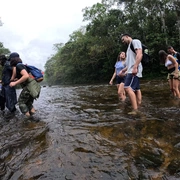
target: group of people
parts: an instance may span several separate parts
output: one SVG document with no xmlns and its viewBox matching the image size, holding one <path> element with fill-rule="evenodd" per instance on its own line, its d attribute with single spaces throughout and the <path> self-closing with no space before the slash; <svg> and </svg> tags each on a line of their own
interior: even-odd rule
<svg viewBox="0 0 180 180">
<path fill-rule="evenodd" d="M 8 60 L 5 55 L 0 55 L 0 64 L 3 68 L 2 75 L 2 80 L 0 80 L 0 85 L 3 85 L 0 89 L 0 108 L 3 112 L 6 106 L 12 114 L 17 110 L 16 107 L 18 101 L 20 111 L 24 114 L 26 118 L 30 118 L 35 112 L 33 105 L 34 100 L 38 98 L 40 94 L 41 87 L 37 81 L 29 77 L 29 73 L 25 65 L 23 65 L 18 53 L 15 52 L 10 54 Z M 126 33 L 121 35 L 121 39 L 122 43 L 129 45 L 126 52 L 121 52 L 118 54 L 117 61 L 115 64 L 115 70 L 109 83 L 109 84 L 113 85 L 113 81 L 116 77 L 116 81 L 118 92 L 119 98 L 123 101 L 125 101 L 127 96 L 129 97 L 133 110 L 127 114 L 138 114 L 138 108 L 141 104 L 142 100 L 142 94 L 141 94 L 139 78 L 141 78 L 143 69 L 141 61 L 143 56 L 142 45 L 141 41 L 137 39 L 132 39 L 131 35 Z M 168 73 L 167 79 L 169 83 L 170 89 L 174 97 L 180 98 L 180 60 L 180 54 L 174 50 L 172 46 L 168 46 L 167 51 L 161 50 L 159 52 L 159 56 L 161 64 L 162 63 L 167 67 Z M 17 102 L 17 98 L 15 86 L 21 85 L 22 89 Z M 130 49 L 131 43 L 135 50 L 135 52 Z"/>
<path fill-rule="evenodd" d="M 9 110 L 11 115 L 15 115 L 15 113 L 17 110 L 16 106 L 18 101 L 19 108 L 22 114 L 24 114 L 25 118 L 26 119 L 30 119 L 30 118 L 34 113 L 35 115 L 35 108 L 33 107 L 33 103 L 35 99 L 39 97 L 41 89 L 41 87 L 37 81 L 31 78 L 30 79 L 29 73 L 25 65 L 23 64 L 21 59 L 18 53 L 14 52 L 10 54 L 9 59 L 8 57 L 7 59 L 5 55 L 0 55 L 0 64 L 3 68 L 2 73 L 2 78 L 0 81 L 1 85 L 0 94 L 0 108 L 3 113 L 6 107 Z M 17 102 L 17 96 L 15 86 L 20 85 L 23 89 L 20 94 Z"/>
<path fill-rule="evenodd" d="M 139 78 L 141 78 L 143 69 L 141 61 L 143 56 L 142 44 L 140 40 L 136 39 L 132 39 L 131 35 L 130 35 L 126 33 L 121 35 L 121 42 L 128 45 L 126 53 L 124 52 L 119 53 L 117 60 L 115 64 L 115 70 L 109 83 L 111 85 L 113 84 L 113 80 L 116 79 L 116 81 L 118 92 L 119 100 L 124 101 L 125 101 L 127 95 L 129 97 L 132 107 L 133 110 L 127 114 L 129 114 L 136 115 L 138 112 L 138 108 L 141 104 L 142 100 L 142 94 L 141 94 Z M 176 52 L 173 48 L 172 46 L 169 46 L 166 53 L 164 50 L 160 50 L 159 53 L 160 62 L 164 64 L 167 68 L 168 72 L 168 74 L 167 78 L 169 83 L 170 89 L 174 97 L 180 98 L 180 65 L 179 67 L 180 61 L 180 53 Z M 131 49 L 131 42 L 134 47 L 135 51 L 134 53 Z"/>
</svg>

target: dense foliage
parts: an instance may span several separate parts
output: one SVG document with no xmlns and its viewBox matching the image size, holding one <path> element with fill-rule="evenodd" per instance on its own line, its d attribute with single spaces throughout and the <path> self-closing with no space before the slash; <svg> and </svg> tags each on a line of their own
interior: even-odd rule
<svg viewBox="0 0 180 180">
<path fill-rule="evenodd" d="M 83 15 L 84 21 L 89 22 L 86 27 L 82 27 L 78 30 L 72 33 L 67 43 L 54 45 L 56 52 L 45 64 L 45 70 L 46 79 L 49 84 L 86 83 L 91 83 L 107 81 L 108 82 L 114 71 L 114 65 L 116 61 L 118 53 L 121 51 L 126 51 L 126 47 L 121 43 L 119 38 L 120 34 L 127 32 L 131 34 L 133 38 L 137 38 L 147 45 L 149 49 L 151 57 L 151 63 L 145 67 L 143 73 L 145 78 L 161 77 L 166 70 L 163 66 L 160 65 L 158 57 L 158 51 L 162 49 L 166 50 L 168 45 L 172 45 L 176 51 L 180 51 L 180 0 L 158 0 L 154 1 L 144 0 L 102 0 L 102 2 L 95 4 L 91 7 L 87 7 L 83 10 L 84 14 Z"/>
</svg>

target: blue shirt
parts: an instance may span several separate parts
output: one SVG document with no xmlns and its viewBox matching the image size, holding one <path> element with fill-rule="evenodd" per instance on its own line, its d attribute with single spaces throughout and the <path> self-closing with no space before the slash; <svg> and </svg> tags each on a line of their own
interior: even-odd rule
<svg viewBox="0 0 180 180">
<path fill-rule="evenodd" d="M 124 69 L 125 65 L 121 62 L 123 61 L 117 61 L 115 65 L 116 71 L 116 75 L 118 75 L 121 70 Z"/>
</svg>

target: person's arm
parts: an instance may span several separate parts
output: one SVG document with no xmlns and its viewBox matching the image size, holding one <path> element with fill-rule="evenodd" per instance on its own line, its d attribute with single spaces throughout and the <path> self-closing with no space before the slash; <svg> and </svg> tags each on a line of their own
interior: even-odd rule
<svg viewBox="0 0 180 180">
<path fill-rule="evenodd" d="M 120 71 L 118 75 L 121 76 L 125 76 L 126 75 L 127 67 L 124 68 Z"/>
<path fill-rule="evenodd" d="M 15 82 L 11 82 L 10 85 L 12 87 L 22 83 L 26 81 L 29 77 L 29 76 L 28 72 L 24 69 L 22 71 L 21 69 L 20 75 L 21 73 L 22 77 L 16 81 Z"/>
<path fill-rule="evenodd" d="M 111 86 L 113 83 L 114 78 L 115 80 L 116 74 L 116 68 L 111 79 L 109 83 Z"/>
</svg>

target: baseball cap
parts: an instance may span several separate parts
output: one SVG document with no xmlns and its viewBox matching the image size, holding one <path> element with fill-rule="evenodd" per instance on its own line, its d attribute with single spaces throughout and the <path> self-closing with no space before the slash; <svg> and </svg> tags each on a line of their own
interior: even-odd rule
<svg viewBox="0 0 180 180">
<path fill-rule="evenodd" d="M 12 52 L 14 53 L 11 53 L 8 60 L 10 60 L 12 58 L 19 57 L 19 54 L 16 52 Z"/>
</svg>

